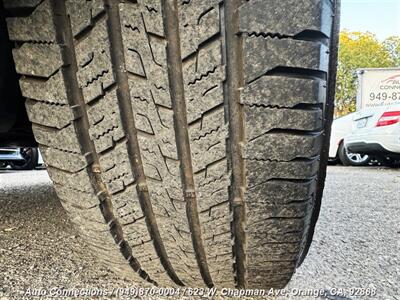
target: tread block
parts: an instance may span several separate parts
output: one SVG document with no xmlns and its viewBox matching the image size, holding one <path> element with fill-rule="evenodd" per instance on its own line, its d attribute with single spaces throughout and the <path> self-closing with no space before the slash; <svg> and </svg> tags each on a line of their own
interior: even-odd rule
<svg viewBox="0 0 400 300">
<path fill-rule="evenodd" d="M 187 114 L 188 122 L 190 123 L 201 118 L 204 113 L 213 108 L 223 103 L 223 82 L 225 79 L 224 69 L 221 63 L 222 58 L 221 55 L 222 48 L 221 41 L 218 40 L 209 45 L 200 49 L 196 59 L 189 60 L 184 64 L 183 68 L 185 88 L 185 94 L 187 101 Z"/>
<path fill-rule="evenodd" d="M 288 129 L 308 131 L 317 131 L 322 130 L 323 123 L 322 120 L 322 111 L 319 109 L 307 110 L 279 108 L 269 108 L 253 106 L 251 107 L 246 107 L 245 112 L 245 122 L 247 130 L 247 139 L 251 140 L 273 129 Z"/>
<path fill-rule="evenodd" d="M 123 226 L 129 225 L 134 223 L 138 221 L 137 220 L 134 216 L 135 211 L 131 211 L 125 206 L 119 208 L 115 211 L 118 212 L 115 214 L 119 216 L 121 221 L 122 221 L 121 224 Z"/>
<path fill-rule="evenodd" d="M 150 253 L 149 247 L 153 247 L 152 241 L 147 241 L 141 245 L 137 245 L 134 249 L 134 254 L 136 258 L 140 261 L 142 267 L 147 273 L 152 275 L 152 277 L 157 279 L 158 281 L 166 283 L 170 281 L 169 286 L 175 286 L 170 279 L 167 273 L 158 267 L 161 263 L 160 258 L 155 254 L 151 256 L 145 253 Z"/>
<path fill-rule="evenodd" d="M 139 4 L 141 13 L 143 17 L 143 21 L 146 26 L 146 32 L 151 33 L 160 37 L 164 37 L 164 32 L 162 14 L 162 9 L 161 0 L 139 0 L 138 3 Z"/>
<path fill-rule="evenodd" d="M 115 215 L 120 217 L 120 221 L 123 226 L 129 223 L 138 222 L 139 219 L 143 218 L 143 214 L 141 209 L 139 200 L 136 189 L 136 185 L 130 185 L 125 187 L 123 191 L 112 195 L 112 199 L 114 208 L 114 211 L 117 211 Z"/>
<path fill-rule="evenodd" d="M 193 146 L 192 147 L 192 153 L 194 172 L 205 169 L 207 165 L 223 158 L 226 156 L 226 140 L 228 136 L 228 130 L 224 118 L 224 111 L 222 107 L 221 109 L 206 115 L 198 122 L 190 127 L 189 132 L 189 137 Z"/>
<path fill-rule="evenodd" d="M 267 133 L 248 141 L 245 147 L 244 158 L 248 159 L 289 161 L 298 158 L 306 158 L 318 155 L 322 141 L 322 133 L 314 134 L 306 134 L 271 132 L 273 133 Z"/>
<path fill-rule="evenodd" d="M 33 101 L 28 99 L 25 104 L 26 106 L 29 119 L 32 123 L 53 127 L 60 129 L 65 127 L 71 123 L 72 117 L 71 109 L 67 106 L 44 102 Z"/>
<path fill-rule="evenodd" d="M 41 43 L 52 43 L 55 39 L 55 32 L 53 22 L 53 17 L 50 8 L 50 1 L 43 1 L 34 11 L 30 16 L 26 17 L 7 18 L 8 31 L 10 40 L 17 41 L 25 41 Z M 17 8 L 20 1 L 7 1 L 4 3 L 6 8 Z M 39 1 L 23 1 L 24 7 L 34 7 L 41 2 Z M 11 2 L 15 2 L 13 7 Z"/>
<path fill-rule="evenodd" d="M 55 184 L 55 189 L 58 196 L 62 201 L 70 203 L 72 205 L 79 206 L 85 208 L 90 208 L 96 206 L 100 204 L 99 200 L 95 195 L 88 193 L 72 189 L 67 186 L 60 184 Z"/>
<path fill-rule="evenodd" d="M 199 81 L 206 79 L 207 76 L 215 72 L 217 67 L 221 66 L 221 55 L 222 47 L 221 40 L 219 39 L 200 48 L 197 53 L 197 56 L 187 60 L 183 63 L 184 83 L 186 86 L 195 85 Z"/>
<path fill-rule="evenodd" d="M 166 181 L 165 188 L 170 189 L 180 188 L 179 171 L 179 167 L 176 160 L 171 159 L 167 159 L 163 154 L 162 149 L 159 145 L 155 144 L 150 140 L 144 137 L 139 136 L 139 142 L 143 161 L 143 165 L 146 176 L 156 181 Z M 172 194 L 174 195 L 177 193 L 173 192 Z M 181 194 L 178 198 L 182 197 Z"/>
<path fill-rule="evenodd" d="M 229 179 L 229 175 L 227 171 L 227 162 L 224 160 L 216 164 L 210 166 L 203 172 L 199 173 L 195 175 L 195 180 L 197 191 L 199 212 L 209 211 L 212 207 L 224 202 L 226 202 L 229 198 L 228 193 Z"/>
<path fill-rule="evenodd" d="M 299 104 L 316 104 L 325 102 L 326 96 L 326 81 L 317 79 L 276 76 L 264 76 L 245 86 L 241 95 L 241 104 L 254 105 L 285 107 L 291 108 Z"/>
<path fill-rule="evenodd" d="M 208 75 L 207 79 L 197 82 L 196 85 L 192 85 L 186 89 L 187 105 L 187 112 L 188 122 L 191 123 L 201 118 L 202 114 L 215 107 L 223 103 L 223 92 L 222 81 L 224 78 L 223 71 L 222 67 L 218 67 L 215 72 Z"/>
<path fill-rule="evenodd" d="M 96 244 L 102 245 L 106 244 L 107 246 L 103 248 L 107 249 L 107 250 L 100 249 L 99 251 L 103 251 L 103 255 L 109 255 L 113 251 L 108 250 L 108 248 L 115 249 L 119 250 L 119 248 L 114 238 L 110 233 L 109 231 L 97 231 L 95 235 L 93 232 L 88 232 L 84 226 L 82 231 L 81 229 L 81 235 L 86 238 L 89 242 L 90 241 L 96 242 Z M 117 263 L 119 261 L 122 263 L 127 262 L 123 260 L 123 256 L 119 255 L 116 259 Z M 82 227 L 82 224 L 78 226 Z M 110 246 L 113 245 L 112 247 Z"/>
<path fill-rule="evenodd" d="M 330 37 L 332 19 L 332 6 L 330 2 L 326 0 L 287 0 L 283 1 L 277 0 L 268 1 L 268 3 L 263 0 L 254 0 L 245 2 L 239 9 L 240 19 L 240 32 L 273 33 L 278 33 L 286 35 L 294 36 L 306 30 L 319 31 Z M 268 14 L 264 11 L 268 9 Z"/>
<path fill-rule="evenodd" d="M 118 144 L 110 151 L 105 154 L 100 156 L 99 160 L 102 171 L 102 177 L 105 183 L 106 183 L 111 194 L 115 193 L 124 189 L 124 187 L 134 182 L 134 179 L 130 165 L 129 158 L 127 152 L 126 141 Z"/>
<path fill-rule="evenodd" d="M 80 33 L 89 27 L 93 26 L 93 19 L 97 17 L 101 13 L 105 11 L 103 4 L 103 1 L 99 0 L 82 1 L 80 0 L 67 0 L 66 3 L 67 12 L 70 18 L 71 22 L 72 31 L 74 36 Z"/>
<path fill-rule="evenodd" d="M 93 188 L 91 184 L 89 175 L 86 169 L 84 169 L 76 173 L 71 173 L 54 168 L 50 166 L 47 169 L 47 170 L 51 179 L 55 184 L 62 185 L 74 190 L 90 194 L 94 194 Z"/>
<path fill-rule="evenodd" d="M 297 260 L 297 257 L 300 250 L 300 245 L 297 243 L 286 243 L 282 244 L 270 244 L 266 247 L 264 249 L 265 252 L 258 252 L 254 251 L 248 259 L 255 264 L 263 264 L 267 262 L 275 261 L 279 261 L 286 260 L 286 261 Z"/>
<path fill-rule="evenodd" d="M 215 242 L 221 234 L 229 233 L 229 237 L 224 239 L 225 238 L 219 239 L 219 242 L 214 244 L 219 244 L 219 246 L 212 246 L 216 248 L 221 248 L 221 244 L 227 243 L 228 245 L 231 244 L 230 229 L 230 224 L 231 218 L 230 214 L 229 203 L 225 202 L 224 203 L 213 207 L 207 212 L 209 217 L 205 218 L 201 215 L 202 220 L 203 234 L 203 240 L 211 239 Z M 216 254 L 221 254 L 221 249 L 224 254 L 227 248 L 222 247 Z"/>
<path fill-rule="evenodd" d="M 264 243 L 285 242 L 283 243 L 292 242 L 297 242 L 301 241 L 305 224 L 304 218 L 263 218 L 258 215 L 256 219 L 254 216 L 249 216 L 247 223 L 247 227 L 253 229 L 249 233 L 250 238 L 248 240 L 249 247 L 252 247 L 258 244 L 261 248 Z"/>
<path fill-rule="evenodd" d="M 271 261 L 265 261 L 263 265 L 259 269 L 260 275 L 264 276 L 265 279 L 274 275 L 288 276 L 289 273 L 293 272 L 296 266 L 296 262 L 294 261 L 277 261 L 279 262 Z"/>
<path fill-rule="evenodd" d="M 208 1 L 190 1 L 187 3 L 179 3 L 179 10 L 178 8 L 180 23 L 179 21 L 180 28 L 182 59 L 186 57 L 197 50 L 199 45 L 203 43 L 213 36 L 220 32 L 220 25 L 219 4 L 222 0 L 210 0 Z"/>
<path fill-rule="evenodd" d="M 67 104 L 67 99 L 65 87 L 62 76 L 62 73 L 59 71 L 46 80 L 36 79 L 24 77 L 20 78 L 20 84 L 22 95 L 28 98 L 52 103 L 63 104 Z"/>
<path fill-rule="evenodd" d="M 77 172 L 83 169 L 88 165 L 85 159 L 81 154 L 66 152 L 58 149 L 46 147 L 41 147 L 41 152 L 46 163 L 46 165 L 54 167 L 70 172 Z"/>
<path fill-rule="evenodd" d="M 59 70 L 62 65 L 60 50 L 59 46 L 54 44 L 36 44 L 24 43 L 21 47 L 13 49 L 13 54 L 17 73 L 24 75 L 36 76 L 41 77 L 48 78 L 58 70 Z"/>
<path fill-rule="evenodd" d="M 96 234 L 96 232 L 105 232 L 109 234 L 109 227 L 104 218 L 101 212 L 99 205 L 88 209 L 84 209 L 80 207 L 78 207 L 67 201 L 63 201 L 62 204 L 73 218 L 77 222 L 79 222 L 81 227 L 90 232 Z"/>
<path fill-rule="evenodd" d="M 107 43 L 108 37 L 106 22 L 105 19 L 98 22 L 91 32 L 91 34 L 86 36 L 76 47 L 76 55 L 78 66 L 78 70 L 77 75 L 79 84 L 82 89 L 83 95 L 86 103 L 90 103 L 94 99 L 103 95 L 105 90 L 115 82 L 114 73 L 113 75 L 110 54 L 110 50 Z"/>
<path fill-rule="evenodd" d="M 32 127 L 35 137 L 36 141 L 40 144 L 50 147 L 53 147 L 57 149 L 68 151 L 76 153 L 80 153 L 80 145 L 77 138 L 73 125 L 71 124 L 64 128 L 59 130 L 54 130 L 53 128 L 49 128 L 33 124 Z"/>
<path fill-rule="evenodd" d="M 151 102 L 154 95 L 153 91 L 159 94 L 162 89 L 169 91 L 168 74 L 166 68 L 166 53 L 165 51 L 166 41 L 162 38 L 164 29 L 160 27 L 155 28 L 154 26 L 162 26 L 163 22 L 157 24 L 154 22 L 160 18 L 156 15 L 162 10 L 153 13 L 155 17 L 150 18 L 148 10 L 146 7 L 150 8 L 157 3 L 152 1 L 152 5 L 147 1 L 141 1 L 145 6 L 133 6 L 127 3 L 120 3 L 121 19 L 121 23 L 123 38 L 125 55 L 128 62 L 130 58 L 136 62 L 140 61 L 140 64 L 128 66 L 128 70 L 135 74 L 139 74 L 143 72 L 147 81 L 141 82 L 138 80 L 134 81 L 130 81 L 132 99 L 145 99 Z M 168 94 L 161 92 L 161 98 L 154 98 L 155 102 L 167 107 L 171 107 L 171 102 Z M 151 36 L 147 30 L 148 26 L 152 30 L 158 32 L 159 37 Z M 144 11 L 146 16 L 148 17 L 141 17 Z M 155 85 L 161 88 L 158 91 Z"/>
<path fill-rule="evenodd" d="M 263 287 L 261 286 L 267 286 L 271 288 L 278 289 L 283 289 L 287 284 L 290 280 L 294 271 L 294 269 L 290 270 L 292 271 L 287 271 L 287 273 L 283 275 L 279 274 L 262 272 L 262 268 L 259 272 L 255 270 L 260 270 L 256 267 L 252 268 L 249 268 L 248 272 L 248 276 L 252 276 L 250 272 L 254 272 L 255 278 L 254 276 L 254 280 L 251 285 Z"/>
<path fill-rule="evenodd" d="M 161 103 L 165 100 L 156 97 L 169 97 L 169 92 L 160 90 L 159 94 L 152 91 L 157 90 L 153 84 L 153 90 L 148 83 L 144 85 L 130 81 L 130 85 L 132 88 L 131 92 L 132 106 L 134 110 L 136 125 L 139 130 L 143 131 L 155 136 L 160 135 L 161 132 L 165 132 L 165 138 L 162 139 L 166 141 L 171 138 L 174 140 L 174 136 L 173 125 L 171 121 L 173 117 L 173 113 L 171 109 L 159 105 L 156 103 Z"/>
<path fill-rule="evenodd" d="M 272 179 L 277 179 L 281 178 L 286 179 L 292 179 L 296 180 L 307 179 L 314 177 L 317 174 L 319 166 L 319 159 L 312 159 L 314 160 L 295 161 L 287 162 L 283 162 L 263 160 L 246 160 L 247 170 L 247 174 L 248 182 L 251 182 L 253 186 L 256 185 L 261 184 L 266 181 Z"/>
<path fill-rule="evenodd" d="M 286 67 L 306 69 L 317 71 L 327 72 L 328 68 L 329 52 L 327 47 L 319 42 L 307 41 L 288 39 L 267 38 L 259 37 L 245 37 L 243 42 L 244 44 L 244 61 L 245 81 L 249 82 L 254 79 L 277 67 Z"/>
<path fill-rule="evenodd" d="M 160 182 L 149 180 L 148 185 L 150 196 L 152 200 L 153 208 L 155 214 L 161 218 L 176 214 L 176 209 L 169 195 L 167 188 Z"/>
<path fill-rule="evenodd" d="M 213 108 L 214 108 L 223 103 L 223 92 L 222 81 L 224 77 L 222 67 L 218 67 L 214 73 L 210 73 L 207 78 L 203 80 L 196 83 L 196 85 L 192 85 L 186 89 L 188 122 L 191 123 L 201 118 L 204 113 Z"/>
<path fill-rule="evenodd" d="M 99 233 L 103 233 L 108 234 L 110 235 L 108 226 L 105 224 L 100 223 L 91 221 L 88 216 L 83 216 L 79 215 L 79 213 L 80 209 L 77 209 L 73 207 L 69 206 L 64 203 L 62 203 L 63 208 L 67 211 L 68 216 L 72 222 L 73 224 L 77 225 L 80 229 L 80 231 L 85 231 L 84 236 L 86 237 L 92 234 L 95 235 L 99 235 Z"/>
<path fill-rule="evenodd" d="M 133 248 L 136 248 L 146 243 L 151 240 L 150 236 L 149 235 L 146 223 L 144 218 L 140 218 L 134 225 L 128 225 L 124 228 L 126 228 L 126 236 L 128 240 L 130 240 Z M 143 257 L 141 256 L 146 256 L 146 253 L 141 253 L 137 251 L 138 258 Z M 152 255 L 156 257 L 155 252 Z"/>
<path fill-rule="evenodd" d="M 103 152 L 111 147 L 125 136 L 121 122 L 116 91 L 113 90 L 105 94 L 106 95 L 87 110 L 90 125 L 89 132 L 98 152 Z"/>
<path fill-rule="evenodd" d="M 270 180 L 266 182 L 255 185 L 254 186 L 252 182 L 248 183 L 248 193 L 249 199 L 261 199 L 258 201 L 263 201 L 267 205 L 281 205 L 290 203 L 298 201 L 305 201 L 312 197 L 313 191 L 316 185 L 315 180 L 313 180 L 302 182 L 297 182 L 285 180 L 276 180 Z"/>
</svg>

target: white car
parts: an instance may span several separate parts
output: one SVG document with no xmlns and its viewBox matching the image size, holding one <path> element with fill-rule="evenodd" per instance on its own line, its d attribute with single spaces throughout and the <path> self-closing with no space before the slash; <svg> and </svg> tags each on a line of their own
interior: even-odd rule
<svg viewBox="0 0 400 300">
<path fill-rule="evenodd" d="M 351 152 L 356 152 L 364 154 L 372 155 L 379 158 L 389 165 L 400 159 L 400 106 L 393 106 L 391 107 L 381 107 L 370 109 L 364 109 L 354 114 L 353 118 L 351 134 L 345 137 L 345 147 Z"/>
<path fill-rule="evenodd" d="M 352 153 L 346 150 L 343 142 L 345 137 L 351 133 L 354 113 L 335 119 L 332 124 L 332 129 L 331 134 L 329 154 L 329 159 L 331 162 L 338 163 L 340 162 L 344 165 L 352 165 L 357 166 L 366 165 L 369 163 L 370 159 L 368 155 L 363 155 L 356 153 Z"/>
</svg>

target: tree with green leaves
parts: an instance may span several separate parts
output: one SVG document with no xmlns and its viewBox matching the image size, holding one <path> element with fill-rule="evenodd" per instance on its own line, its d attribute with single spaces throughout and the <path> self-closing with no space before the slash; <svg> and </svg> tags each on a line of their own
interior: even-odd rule
<svg viewBox="0 0 400 300">
<path fill-rule="evenodd" d="M 341 31 L 340 35 L 339 58 L 338 66 L 336 98 L 335 102 L 336 106 L 336 116 L 344 115 L 354 111 L 356 107 L 357 79 L 356 70 L 362 68 L 379 68 L 392 67 L 396 66 L 396 55 L 400 56 L 397 47 L 400 45 L 398 37 L 392 37 L 389 42 L 383 43 L 379 42 L 375 35 L 369 32 L 364 33 L 360 32 Z"/>
<path fill-rule="evenodd" d="M 400 36 L 392 36 L 388 38 L 387 38 L 383 43 L 384 46 L 389 53 L 393 60 L 395 64 L 395 66 L 400 67 Z"/>
</svg>

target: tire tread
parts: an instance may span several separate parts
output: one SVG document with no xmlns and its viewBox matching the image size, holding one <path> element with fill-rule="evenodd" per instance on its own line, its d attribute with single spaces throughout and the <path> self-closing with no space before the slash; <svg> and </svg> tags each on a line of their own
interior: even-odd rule
<svg viewBox="0 0 400 300">
<path fill-rule="evenodd" d="M 270 1 L 267 11 L 263 0 L 162 1 L 58 0 L 5 0 L 4 5 L 12 17 L 7 20 L 10 38 L 16 43 L 13 53 L 28 114 L 50 175 L 62 204 L 96 256 L 117 273 L 146 285 L 177 286 L 206 286 L 250 288 L 283 288 L 290 279 L 301 257 L 321 194 L 316 195 L 325 161 L 321 161 L 321 149 L 325 147 L 328 124 L 325 108 L 332 101 L 327 86 L 329 82 L 333 11 L 337 4 L 329 0 Z"/>
</svg>

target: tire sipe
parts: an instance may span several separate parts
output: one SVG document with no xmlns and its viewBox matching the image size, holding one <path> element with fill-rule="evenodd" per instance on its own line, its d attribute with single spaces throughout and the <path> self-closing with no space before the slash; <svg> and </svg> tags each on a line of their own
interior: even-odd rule
<svg viewBox="0 0 400 300">
<path fill-rule="evenodd" d="M 338 1 L 328 0 L 225 0 L 140 0 L 136 1 L 98 0 L 87 1 L 75 0 L 2 0 L 11 17 L 7 20 L 10 37 L 16 46 L 13 53 L 17 71 L 21 76 L 20 84 L 33 130 L 59 198 L 84 237 L 91 252 L 118 274 L 144 284 L 156 284 L 162 286 L 205 286 L 249 288 L 283 288 L 307 253 L 318 216 L 326 169 L 335 84 L 339 7 Z"/>
</svg>

